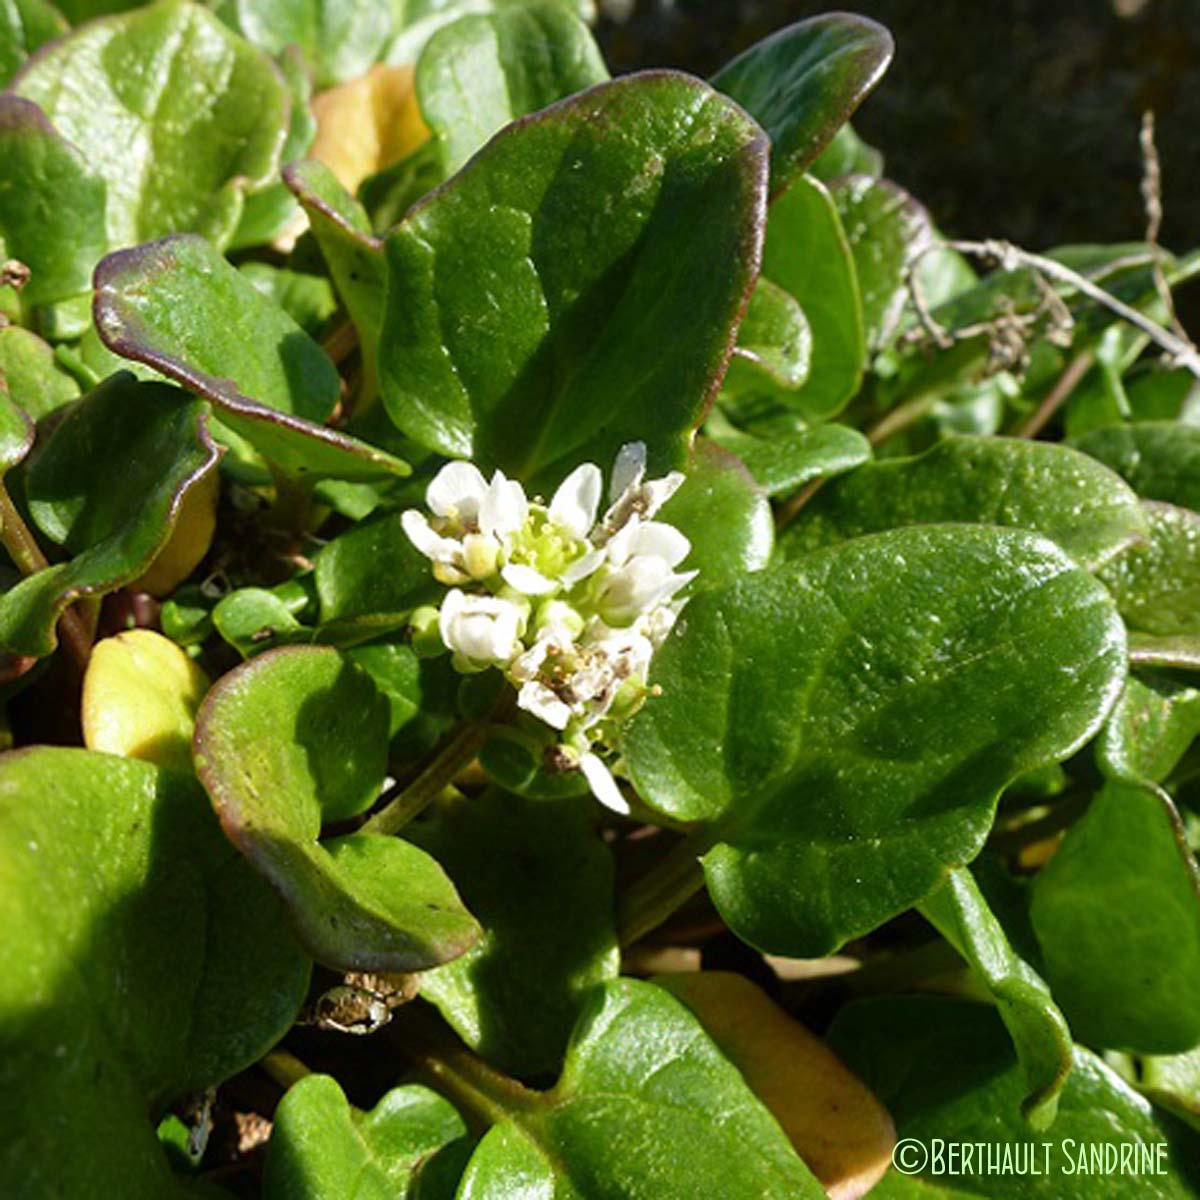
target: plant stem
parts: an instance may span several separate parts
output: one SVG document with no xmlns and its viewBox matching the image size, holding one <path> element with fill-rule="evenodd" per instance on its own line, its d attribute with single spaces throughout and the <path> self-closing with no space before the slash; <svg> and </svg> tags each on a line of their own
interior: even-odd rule
<svg viewBox="0 0 1200 1200">
<path fill-rule="evenodd" d="M 700 858 L 712 845 L 712 834 L 707 828 L 701 828 L 689 834 L 626 891 L 619 901 L 617 916 L 618 941 L 622 948 L 632 944 L 662 924 L 703 887 L 704 879 Z"/>
<path fill-rule="evenodd" d="M 4 484 L 0 480 L 0 540 L 22 574 L 29 577 L 51 566 L 13 502 Z M 81 670 L 86 668 L 90 655 L 93 638 L 76 608 L 68 607 L 59 618 L 58 629 L 65 648 Z"/>
<path fill-rule="evenodd" d="M 311 1074 L 311 1070 L 295 1056 L 285 1050 L 275 1049 L 264 1056 L 259 1063 L 262 1069 L 281 1087 L 286 1090 Z"/>
<path fill-rule="evenodd" d="M 490 735 L 490 724 L 486 721 L 470 721 L 462 723 L 431 761 L 403 791 L 361 826 L 361 832 L 394 835 L 433 802 L 450 790 L 454 778 L 480 751 Z"/>
<path fill-rule="evenodd" d="M 1012 437 L 1031 439 L 1037 436 L 1061 406 L 1071 395 L 1095 362 L 1095 353 L 1086 349 L 1073 358 L 1042 402 L 1026 421 L 1013 430 Z"/>
<path fill-rule="evenodd" d="M 872 446 L 877 446 L 925 416 L 933 406 L 935 397 L 927 395 L 922 395 L 900 405 L 888 413 L 875 425 L 865 435 Z"/>
</svg>

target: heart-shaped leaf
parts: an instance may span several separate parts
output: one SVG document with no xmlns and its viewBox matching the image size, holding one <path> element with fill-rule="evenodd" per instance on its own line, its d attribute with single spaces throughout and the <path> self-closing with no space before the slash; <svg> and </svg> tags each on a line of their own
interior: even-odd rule
<svg viewBox="0 0 1200 1200">
<path fill-rule="evenodd" d="M 785 494 L 815 479 L 845 473 L 871 459 L 871 447 L 865 436 L 857 430 L 842 425 L 824 424 L 786 434 L 768 437 L 759 437 L 744 433 L 714 434 L 714 440 L 739 458 L 769 496 Z"/>
<path fill-rule="evenodd" d="M 866 1194 L 887 1169 L 896 1135 L 890 1118 L 868 1090 L 817 1037 L 791 1017 L 745 976 L 716 971 L 697 971 L 656 978 L 655 982 L 684 1003 L 697 1017 L 723 1054 L 737 1067 L 752 1090 L 763 1101 L 832 1200 L 853 1200 Z"/>
<path fill-rule="evenodd" d="M 31 516 L 44 533 L 75 556 L 29 576 L 0 599 L 0 646 L 11 651 L 41 657 L 50 654 L 57 644 L 54 626 L 62 612 L 81 596 L 101 596 L 141 577 L 169 541 L 185 497 L 215 467 L 219 453 L 207 433 L 205 405 L 176 389 L 160 384 L 139 383 L 123 372 L 107 380 L 70 410 L 27 472 L 26 491 Z"/>
<path fill-rule="evenodd" d="M 184 0 L 161 0 L 151 6 L 86 25 L 44 50 L 23 69 L 12 84 L 13 91 L 39 105 L 51 122 L 107 184 L 106 224 L 109 246 L 120 247 L 184 231 L 201 233 L 220 246 L 228 242 L 238 225 L 245 193 L 267 185 L 278 168 L 288 117 L 289 101 L 284 83 L 268 57 L 233 34 L 204 7 Z"/>
<path fill-rule="evenodd" d="M 1175 1053 L 1200 1043 L 1200 879 L 1177 812 L 1168 795 L 1150 782 L 1111 781 L 1098 794 L 1085 814 L 1067 833 L 1052 859 L 1033 881 L 1031 918 L 1044 955 L 1047 979 L 1077 1034 L 1092 1045 L 1154 1053 Z"/>
<path fill-rule="evenodd" d="M 1009 530 L 946 526 L 903 530 L 854 540 L 694 599 L 656 657 L 649 680 L 663 690 L 634 719 L 624 742 L 629 768 L 644 800 L 680 821 L 707 821 L 705 871 L 711 896 L 733 930 L 759 948 L 801 956 L 822 955 L 926 897 L 950 868 L 969 862 L 983 845 L 1001 789 L 1026 770 L 1064 758 L 1095 732 L 1123 686 L 1126 653 L 1123 628 L 1105 590 L 1044 539 Z"/>
<path fill-rule="evenodd" d="M 890 31 L 868 18 L 846 13 L 833 13 L 810 18 L 779 31 L 742 53 L 713 76 L 713 85 L 735 99 L 763 126 L 771 140 L 771 193 L 785 190 L 821 153 L 886 71 L 895 49 Z"/>
<path fill-rule="evenodd" d="M 77 381 L 57 364 L 52 348 L 34 333 L 19 326 L 0 326 L 0 385 L 14 404 L 35 421 L 80 396 L 80 390 Z"/>
<path fill-rule="evenodd" d="M 46 0 L 0 0 L 0 88 L 4 87 L 28 57 L 41 46 L 67 32 L 68 26 L 60 12 Z"/>
<path fill-rule="evenodd" d="M 149 366 L 213 403 L 222 421 L 286 475 L 357 480 L 379 479 L 407 473 L 407 465 L 385 452 L 324 426 L 338 399 L 341 380 L 327 355 L 286 313 L 264 296 L 203 239 L 184 235 L 109 255 L 96 270 L 95 318 L 102 340 L 114 353 Z M 231 336 L 230 329 L 243 329 L 243 336 Z"/>
<path fill-rule="evenodd" d="M 1200 733 L 1200 689 L 1168 676 L 1148 674 L 1142 677 L 1131 676 L 1097 743 L 1097 756 L 1101 768 L 1112 778 L 1160 783 L 1167 777 Z"/>
<path fill-rule="evenodd" d="M 105 183 L 75 147 L 62 137 L 35 104 L 16 95 L 0 93 L 0 159 L 4 164 L 5 187 L 0 192 L 0 253 L 29 267 L 29 279 L 19 294 L 21 307 L 28 310 L 70 299 L 89 290 L 92 268 L 106 248 L 104 216 Z"/>
<path fill-rule="evenodd" d="M 822 489 L 803 511 L 780 543 L 789 558 L 851 538 L 895 527 L 952 522 L 1006 526 L 1037 531 L 1054 541 L 1083 567 L 1094 570 L 1145 537 L 1146 521 L 1135 493 L 1114 473 L 1083 454 L 1058 444 L 1005 438 L 964 436 L 948 439 L 916 457 L 875 461 Z"/>
<path fill-rule="evenodd" d="M 790 401 L 797 410 L 811 419 L 826 419 L 836 415 L 860 387 L 866 356 L 863 308 L 852 251 L 831 196 L 822 184 L 807 176 L 798 178 L 788 190 L 774 200 L 769 211 L 762 274 L 794 297 L 803 311 L 811 331 L 812 347 L 808 379 Z"/>
<path fill-rule="evenodd" d="M 1098 429 L 1075 440 L 1073 444 L 1086 453 L 1097 458 L 1124 477 L 1139 495 L 1150 500 L 1158 500 L 1193 510 L 1200 510 L 1200 428 L 1169 421 L 1147 421 Z"/>
<path fill-rule="evenodd" d="M 986 1005 L 940 998 L 891 996 L 858 1001 L 842 1010 L 828 1034 L 834 1050 L 860 1074 L 893 1115 L 900 1138 L 896 1169 L 871 1193 L 872 1200 L 1096 1200 L 1097 1196 L 1154 1200 L 1185 1200 L 1195 1194 L 1194 1165 L 1200 1152 L 1200 1139 L 1166 1114 L 1156 1113 L 1147 1101 L 1088 1049 L 1075 1047 L 1073 1071 L 1061 1094 L 1058 1117 L 1052 1128 L 1033 1137 L 1018 1108 L 1026 1083 L 1002 1023 Z M 1142 1166 L 1131 1173 L 1090 1168 L 1093 1151 Z"/>
<path fill-rule="evenodd" d="M 934 234 L 928 212 L 909 193 L 892 182 L 855 174 L 831 184 L 831 192 L 852 252 L 861 299 L 868 351 L 879 351 L 891 341 L 899 325 L 908 293 L 907 274 L 910 266 L 928 246 Z"/>
<path fill-rule="evenodd" d="M 275 1112 L 263 1185 L 265 1200 L 364 1200 L 418 1196 L 424 1200 L 451 1200 L 467 1149 L 465 1124 L 448 1101 L 422 1086 L 411 1085 L 390 1090 L 369 1113 L 352 1108 L 334 1078 L 312 1074 L 290 1088 Z"/>
<path fill-rule="evenodd" d="M 803 311 L 794 297 L 764 277 L 760 277 L 752 294 L 723 386 L 723 392 L 729 395 L 790 393 L 800 388 L 808 378 L 812 348 L 812 333 Z"/>
<path fill-rule="evenodd" d="M 435 138 L 444 176 L 453 175 L 496 133 L 511 122 L 610 78 L 601 54 L 585 24 L 557 0 L 537 1 L 464 15 L 438 31 L 428 42 L 417 61 L 416 85 L 422 113 Z"/>
<path fill-rule="evenodd" d="M 0 896 L 5 934 L 0 950 L 0 1011 L 4 1013 L 0 1077 L 4 1095 L 20 1102 L 5 1108 L 5 1152 L 0 1157 L 0 1175 L 13 1195 L 114 1196 L 153 1200 L 179 1195 L 147 1117 L 175 1096 L 222 1081 L 253 1063 L 288 1029 L 306 993 L 310 966 L 290 935 L 281 905 L 221 836 L 201 789 L 191 778 L 143 763 L 79 750 L 42 747 L 0 758 L 0 859 L 6 883 Z"/>
<path fill-rule="evenodd" d="M 1157 502 L 1147 502 L 1143 505 L 1148 527 L 1148 538 L 1129 547 L 1100 572 L 1100 577 L 1112 593 L 1128 626 L 1138 631 L 1161 636 L 1200 634 L 1200 513 Z"/>
<path fill-rule="evenodd" d="M 741 463 L 730 452 L 709 439 L 697 439 L 686 479 L 660 512 L 662 520 L 683 532 L 691 541 L 691 550 L 682 568 L 700 571 L 694 587 L 705 589 L 721 587 L 746 573 L 763 569 L 770 560 L 774 543 L 774 521 L 767 497 Z"/>
<path fill-rule="evenodd" d="M 366 810 L 381 793 L 387 764 L 388 707 L 367 675 L 334 649 L 296 646 L 264 654 L 223 677 L 209 694 L 196 720 L 195 765 L 230 838 L 283 896 L 302 942 L 317 961 L 341 970 L 414 971 L 457 958 L 477 940 L 480 930 L 437 863 L 410 843 L 380 834 L 354 833 L 319 843 L 321 823 L 346 819 Z"/>
<path fill-rule="evenodd" d="M 494 789 L 483 796 L 440 807 L 433 821 L 412 828 L 411 839 L 441 862 L 486 930 L 479 943 L 456 961 L 422 975 L 421 995 L 436 1004 L 463 1039 L 499 1069 L 531 1076 L 559 1069 L 571 1031 L 591 988 L 618 975 L 619 959 L 613 921 L 612 856 L 597 835 L 594 804 L 582 800 L 532 801 Z"/>
<path fill-rule="evenodd" d="M 720 1054 L 690 1011 L 663 990 L 645 982 L 621 978 L 596 990 L 574 1033 L 562 1076 L 553 1091 L 530 1098 L 484 1137 L 469 1163 L 458 1192 L 459 1200 L 513 1200 L 533 1193 L 573 1200 L 618 1195 L 628 1200 L 693 1200 L 719 1181 L 723 1200 L 760 1200 L 764 1196 L 785 1196 L 799 1200 L 823 1200 L 825 1193 L 792 1149 L 778 1125 L 750 1091 L 735 1067 Z"/>
<path fill-rule="evenodd" d="M 923 902 L 920 910 L 966 960 L 987 987 L 1010 1034 L 1026 1080 L 1027 1092 L 1021 1106 L 1034 1129 L 1045 1130 L 1054 1122 L 1060 1093 L 1071 1071 L 1073 1050 L 1070 1031 L 1044 980 L 1012 947 L 1000 922 L 996 918 L 969 870 L 961 869 L 950 872 L 944 885 Z"/>
<path fill-rule="evenodd" d="M 738 108 L 697 80 L 665 71 L 629 76 L 572 98 L 504 130 L 458 175 L 414 209 L 387 241 L 389 289 L 380 360 L 384 402 L 401 431 L 430 448 L 497 466 L 526 481 L 560 476 L 581 459 L 609 463 L 621 445 L 634 439 L 648 443 L 651 470 L 681 459 L 688 431 L 699 421 L 723 374 L 758 262 L 766 167 L 763 134 Z"/>
</svg>

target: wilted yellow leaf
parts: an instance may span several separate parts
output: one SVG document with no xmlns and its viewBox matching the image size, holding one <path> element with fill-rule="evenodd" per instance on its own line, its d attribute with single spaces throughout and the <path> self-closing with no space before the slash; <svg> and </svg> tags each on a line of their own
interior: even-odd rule
<svg viewBox="0 0 1200 1200">
<path fill-rule="evenodd" d="M 867 1194 L 888 1169 L 895 1140 L 893 1121 L 863 1082 L 845 1067 L 824 1042 L 795 1021 L 744 976 L 723 972 L 697 972 L 657 977 L 657 981 L 691 1009 L 727 1058 L 739 1068 L 748 1085 L 770 1110 L 801 1156 L 833 1200 L 854 1200 Z"/>
<path fill-rule="evenodd" d="M 204 672 L 171 640 L 150 630 L 134 629 L 102 640 L 94 646 L 84 678 L 82 701 L 82 721 L 85 744 L 89 749 L 153 762 L 161 766 L 190 769 L 194 715 L 210 684 Z"/>
<path fill-rule="evenodd" d="M 428 138 L 430 132 L 420 113 L 414 85 L 414 69 L 412 65 L 392 66 L 382 63 L 365 75 L 317 95 L 312 102 L 318 130 L 310 155 L 325 163 L 348 191 L 355 193 L 365 178 L 407 156 Z"/>
<path fill-rule="evenodd" d="M 144 574 L 130 585 L 132 590 L 146 592 L 155 596 L 166 596 L 195 569 L 209 549 L 215 532 L 217 503 L 219 495 L 219 473 L 214 467 L 198 480 L 184 494 L 174 530 L 169 540 Z"/>
</svg>

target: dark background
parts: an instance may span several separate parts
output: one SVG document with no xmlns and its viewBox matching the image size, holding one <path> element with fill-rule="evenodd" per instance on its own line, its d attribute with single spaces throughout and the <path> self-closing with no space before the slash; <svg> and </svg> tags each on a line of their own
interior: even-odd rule
<svg viewBox="0 0 1200 1200">
<path fill-rule="evenodd" d="M 1001 236 L 1034 250 L 1068 242 L 1138 240 L 1144 232 L 1138 130 L 1143 109 L 1154 108 L 1163 174 L 1163 245 L 1180 252 L 1200 243 L 1200 0 L 861 0 L 843 5 L 889 26 L 898 44 L 892 66 L 854 121 L 861 134 L 884 153 L 886 173 L 923 200 L 946 233 L 962 237 Z M 745 47 L 781 26 L 838 6 L 787 0 L 636 0 L 626 20 L 602 19 L 598 33 L 614 74 L 649 66 L 675 66 L 706 76 Z M 629 6 L 629 0 L 600 0 L 610 13 Z"/>
</svg>

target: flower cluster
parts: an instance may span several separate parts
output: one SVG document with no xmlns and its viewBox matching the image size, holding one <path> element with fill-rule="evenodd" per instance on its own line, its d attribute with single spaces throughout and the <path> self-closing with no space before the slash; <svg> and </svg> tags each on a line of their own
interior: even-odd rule
<svg viewBox="0 0 1200 1200">
<path fill-rule="evenodd" d="M 432 561 L 435 578 L 450 588 L 436 613 L 436 631 L 458 670 L 468 673 L 498 666 L 517 690 L 517 705 L 556 732 L 559 761 L 582 770 L 595 797 L 618 812 L 629 809 L 602 756 L 613 723 L 628 717 L 644 700 L 650 659 L 670 629 L 683 602 L 677 596 L 697 573 L 676 570 L 691 551 L 689 540 L 672 525 L 652 519 L 684 480 L 677 472 L 655 480 L 645 480 L 646 446 L 633 442 L 620 450 L 611 475 L 607 510 L 599 517 L 604 478 L 595 464 L 581 465 L 561 484 L 548 505 L 528 498 L 521 485 L 497 471 L 489 482 L 472 463 L 454 462 L 444 466 L 427 488 L 426 501 L 432 517 L 413 509 L 403 513 L 403 528 L 415 546 Z"/>
</svg>

